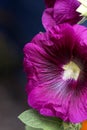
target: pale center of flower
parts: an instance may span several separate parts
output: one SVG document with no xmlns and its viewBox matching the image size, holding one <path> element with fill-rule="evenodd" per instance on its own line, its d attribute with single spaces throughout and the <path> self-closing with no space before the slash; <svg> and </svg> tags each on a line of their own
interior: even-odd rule
<svg viewBox="0 0 87 130">
<path fill-rule="evenodd" d="M 63 78 L 64 80 L 71 79 L 77 80 L 78 78 L 80 73 L 80 69 L 78 65 L 72 61 L 69 62 L 69 63 L 63 66 L 64 72 L 63 74 Z"/>
</svg>

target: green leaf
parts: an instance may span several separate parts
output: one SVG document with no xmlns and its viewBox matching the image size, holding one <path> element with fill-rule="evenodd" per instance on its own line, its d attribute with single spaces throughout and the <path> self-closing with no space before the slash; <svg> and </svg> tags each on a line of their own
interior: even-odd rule
<svg viewBox="0 0 87 130">
<path fill-rule="evenodd" d="M 37 128 L 45 130 L 64 130 L 62 125 L 62 121 L 60 119 L 56 118 L 49 117 L 45 117 L 41 115 L 36 111 L 32 109 L 31 109 L 29 110 L 28 110 L 24 112 L 20 115 L 19 116 L 18 118 L 26 125 L 27 125 L 27 129 L 26 127 L 27 130 L 30 129 L 29 127 Z"/>
<path fill-rule="evenodd" d="M 41 130 L 43 129 L 34 128 L 29 126 L 25 126 L 25 130 Z"/>
</svg>

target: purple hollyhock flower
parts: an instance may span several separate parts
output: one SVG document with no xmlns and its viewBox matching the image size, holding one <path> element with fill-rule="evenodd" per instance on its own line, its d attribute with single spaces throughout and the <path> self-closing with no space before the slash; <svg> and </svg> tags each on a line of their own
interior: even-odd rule
<svg viewBox="0 0 87 130">
<path fill-rule="evenodd" d="M 79 6 L 81 4 L 77 1 L 79 0 L 45 0 L 46 6 L 47 7 L 44 12 L 42 16 L 42 23 L 46 30 L 47 30 L 51 27 L 55 25 L 57 25 L 63 23 L 68 23 L 72 25 L 75 24 L 80 21 L 82 17 L 81 18 L 80 13 L 76 12 L 76 10 Z"/>
<path fill-rule="evenodd" d="M 39 111 L 41 115 L 48 116 L 57 117 L 69 122 L 75 123 L 82 122 L 82 121 L 87 119 L 87 28 L 80 25 L 76 25 L 72 26 L 68 24 L 63 24 L 54 27 L 48 31 L 44 33 L 40 33 L 34 37 L 31 43 L 26 44 L 24 48 L 24 66 L 27 76 L 28 81 L 26 89 L 28 96 L 28 104 L 33 108 Z"/>
</svg>

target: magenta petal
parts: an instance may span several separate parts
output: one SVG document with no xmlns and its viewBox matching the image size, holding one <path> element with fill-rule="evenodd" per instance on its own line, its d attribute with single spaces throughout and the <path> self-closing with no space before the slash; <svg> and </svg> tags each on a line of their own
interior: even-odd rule
<svg viewBox="0 0 87 130">
<path fill-rule="evenodd" d="M 47 90 L 43 89 L 45 88 L 41 86 L 42 87 L 38 87 L 34 89 L 33 90 L 29 95 L 28 98 L 28 102 L 30 106 L 38 110 L 39 110 L 40 113 L 46 116 L 54 116 L 54 113 L 50 107 L 50 105 L 48 105 L 48 107 L 45 107 L 45 104 L 47 106 L 47 104 L 54 102 L 52 101 L 54 96 L 50 93 L 49 92 L 49 96 Z M 50 100 L 51 98 L 51 102 Z"/>
<path fill-rule="evenodd" d="M 52 26 L 56 25 L 56 21 L 54 20 L 53 15 L 54 11 L 53 13 L 53 8 L 48 8 L 44 10 L 42 17 L 42 23 L 45 29 L 47 30 L 51 28 Z"/>
<path fill-rule="evenodd" d="M 47 116 L 53 116 L 58 117 L 64 120 L 65 121 L 69 121 L 73 123 L 77 123 L 82 122 L 82 121 L 87 119 L 87 102 L 86 100 L 84 104 L 84 99 L 87 99 L 87 95 L 85 91 L 85 96 L 83 95 L 78 95 L 81 97 L 77 97 L 77 95 L 74 95 L 73 91 L 71 92 L 67 95 L 67 92 L 65 97 L 65 95 L 63 95 L 59 96 L 55 91 L 50 91 L 44 87 L 40 86 L 41 87 L 38 87 L 34 89 L 33 90 L 29 95 L 28 100 L 29 105 L 35 109 L 37 109 L 42 115 Z"/>
<path fill-rule="evenodd" d="M 84 26 L 82 26 L 77 24 L 73 26 L 74 29 L 76 34 L 77 34 L 80 39 L 78 40 L 80 40 L 80 44 L 83 45 L 87 45 L 87 28 Z"/>
<path fill-rule="evenodd" d="M 54 44 L 50 41 L 48 34 L 45 32 L 46 33 L 41 32 L 35 36 L 32 40 L 31 42 L 38 45 L 38 46 L 42 47 L 43 45 L 47 45 L 50 46 Z"/>
<path fill-rule="evenodd" d="M 42 19 L 42 23 L 45 29 L 47 30 L 51 27 L 55 25 L 58 25 L 64 23 L 68 23 L 72 25 L 75 24 L 80 21 L 82 17 L 80 15 L 77 11 L 76 13 L 76 9 L 79 7 L 80 3 L 76 0 L 57 0 L 50 6 L 47 7 L 49 8 L 46 8 L 43 14 Z"/>
<path fill-rule="evenodd" d="M 77 23 L 80 19 L 79 13 L 76 12 L 77 7 L 78 9 L 79 3 L 77 0 L 61 0 L 63 1 L 59 0 L 55 3 L 54 8 L 54 18 L 57 24 L 66 22 L 72 24 L 73 24 Z"/>
<path fill-rule="evenodd" d="M 50 108 L 51 107 L 47 108 L 41 108 L 40 110 L 40 114 L 46 116 L 51 116 L 51 117 L 55 116 L 54 113 Z"/>
<path fill-rule="evenodd" d="M 64 95 L 63 92 L 61 92 L 63 95 L 61 95 L 59 96 L 57 92 L 53 91 L 49 91 L 49 89 L 46 89 L 43 85 L 43 87 L 41 86 L 39 87 L 38 87 L 34 89 L 33 90 L 29 95 L 28 97 L 28 101 L 29 105 L 35 109 L 37 109 L 42 115 L 47 116 L 51 116 L 55 117 L 53 116 L 59 117 L 65 121 L 69 121 L 69 114 L 68 110 L 70 106 L 70 101 L 72 93 L 68 95 L 67 96 L 67 93 L 65 97 Z"/>
<path fill-rule="evenodd" d="M 76 123 L 83 122 L 81 121 L 87 120 L 87 89 L 85 92 L 85 90 L 81 93 L 79 93 L 79 97 L 76 95 L 75 94 L 70 103 L 69 113 L 70 119 L 71 122 Z"/>
</svg>

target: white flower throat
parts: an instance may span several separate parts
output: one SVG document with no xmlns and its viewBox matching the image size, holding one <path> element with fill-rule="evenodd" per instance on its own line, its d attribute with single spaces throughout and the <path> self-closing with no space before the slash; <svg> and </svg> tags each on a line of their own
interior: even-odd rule
<svg viewBox="0 0 87 130">
<path fill-rule="evenodd" d="M 72 79 L 77 80 L 78 78 L 80 73 L 80 69 L 78 65 L 72 61 L 69 62 L 69 63 L 63 66 L 64 71 L 63 76 L 64 81 L 65 80 Z"/>
</svg>

